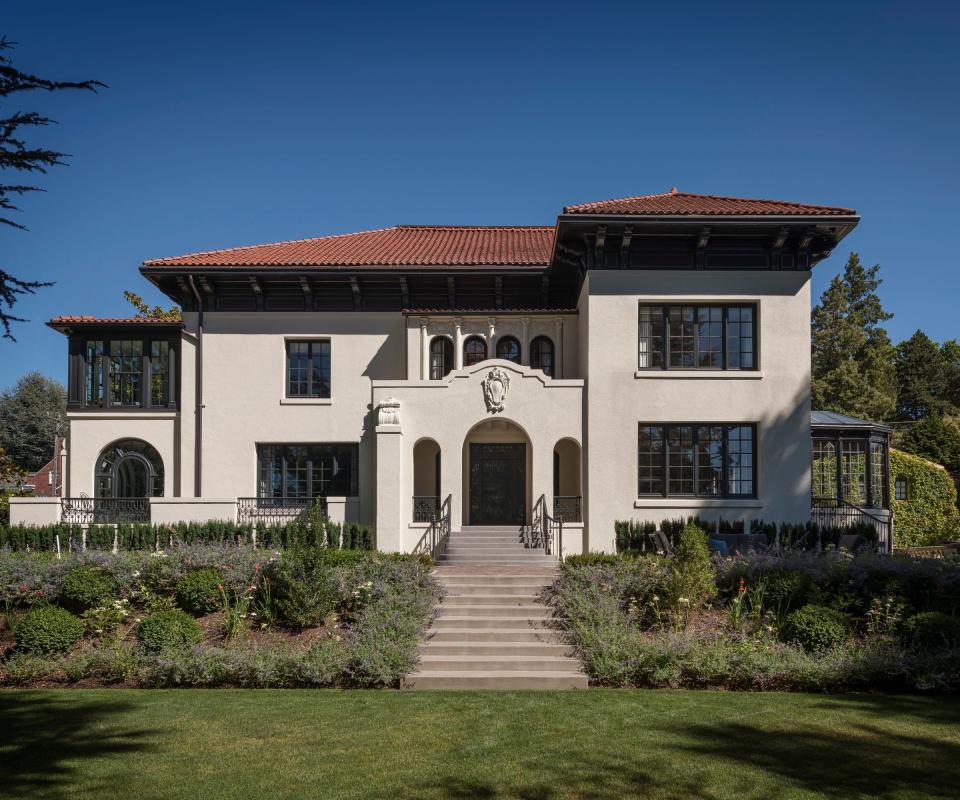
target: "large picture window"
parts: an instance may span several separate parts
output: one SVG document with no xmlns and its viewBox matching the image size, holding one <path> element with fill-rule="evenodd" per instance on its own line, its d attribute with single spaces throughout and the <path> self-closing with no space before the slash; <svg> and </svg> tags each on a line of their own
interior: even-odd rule
<svg viewBox="0 0 960 800">
<path fill-rule="evenodd" d="M 359 445 L 354 443 L 259 445 L 257 449 L 259 482 L 258 496 L 278 498 L 311 498 L 333 496 L 358 497 Z"/>
<path fill-rule="evenodd" d="M 638 369 L 756 370 L 756 310 L 754 305 L 652 305 L 644 304 L 639 306 L 638 321 Z"/>
<path fill-rule="evenodd" d="M 665 425 L 640 424 L 638 439 L 638 496 L 689 496 L 723 498 L 755 497 L 756 488 L 755 458 L 756 454 L 756 426 L 752 424 L 701 424 L 688 423 Z"/>
<path fill-rule="evenodd" d="M 330 345 L 329 339 L 315 341 L 287 341 L 287 396 L 293 398 L 329 398 L 331 394 L 331 378 Z"/>
</svg>

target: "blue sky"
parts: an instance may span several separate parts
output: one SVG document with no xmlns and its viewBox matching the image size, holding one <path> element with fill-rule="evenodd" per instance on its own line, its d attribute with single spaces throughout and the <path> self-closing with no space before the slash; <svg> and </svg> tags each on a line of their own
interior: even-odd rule
<svg viewBox="0 0 960 800">
<path fill-rule="evenodd" d="M 17 65 L 54 79 L 98 78 L 110 86 L 99 94 L 21 95 L 2 110 L 40 109 L 60 121 L 36 140 L 71 154 L 70 164 L 41 179 L 46 191 L 22 202 L 28 233 L 0 229 L 3 265 L 15 274 L 56 281 L 56 285 L 18 303 L 15 312 L 32 320 L 15 328 L 19 343 L 0 341 L 0 389 L 31 368 L 64 379 L 66 342 L 42 323 L 56 313 L 126 314 L 125 287 L 161 302 L 136 271 L 144 258 L 410 223 L 551 224 L 563 204 L 669 190 L 775 198 L 855 207 L 864 221 L 813 275 L 817 297 L 854 249 L 869 263 L 881 262 L 891 336 L 901 340 L 920 326 L 936 339 L 959 338 L 960 265 L 956 264 L 960 132 L 960 9 L 956 3 L 499 3 L 374 3 L 48 2 L 33 0 L 5 13 L 2 32 L 18 43 Z"/>
</svg>

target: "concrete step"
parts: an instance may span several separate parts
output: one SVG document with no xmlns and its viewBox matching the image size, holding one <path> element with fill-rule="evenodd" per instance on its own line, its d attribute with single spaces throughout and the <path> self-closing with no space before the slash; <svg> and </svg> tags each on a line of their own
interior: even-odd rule
<svg viewBox="0 0 960 800">
<path fill-rule="evenodd" d="M 533 554 L 525 551 L 514 554 L 467 555 L 463 554 L 452 555 L 445 553 L 440 554 L 436 561 L 438 567 L 447 564 L 487 564 L 516 565 L 520 566 L 527 565 L 557 565 L 557 559 L 553 557 Z"/>
<path fill-rule="evenodd" d="M 431 640 L 420 646 L 420 655 L 473 657 L 480 656 L 495 656 L 510 658 L 515 656 L 568 657 L 573 650 L 568 644 L 531 641 L 522 642 L 514 641 L 441 641 Z M 477 634 L 474 630 L 470 634 Z"/>
<path fill-rule="evenodd" d="M 543 555 L 542 551 L 531 550 L 518 544 L 506 545 L 501 544 L 490 546 L 478 544 L 463 544 L 461 545 L 450 545 L 443 552 L 443 554 L 450 555 L 486 555 L 491 554 L 515 556 L 518 555 Z"/>
<path fill-rule="evenodd" d="M 424 654 L 420 657 L 419 672 L 424 673 L 439 671 L 462 671 L 483 672 L 515 670 L 520 671 L 559 672 L 575 672 L 579 666 L 577 662 L 565 656 L 527 656 L 477 655 L 455 656 Z"/>
<path fill-rule="evenodd" d="M 456 574 L 450 575 L 441 571 L 435 573 L 440 582 L 449 589 L 460 586 L 474 586 L 481 585 L 487 587 L 496 587 L 499 592 L 500 587 L 515 586 L 527 586 L 534 585 L 542 587 L 551 585 L 555 579 L 555 574 L 526 574 L 476 575 L 472 574 L 464 575 Z"/>
<path fill-rule="evenodd" d="M 480 525 L 476 526 L 470 525 L 463 525 L 460 529 L 452 530 L 450 534 L 467 533 L 471 534 L 482 533 L 499 533 L 503 534 L 510 533 L 514 533 L 519 535 L 522 531 L 522 526 L 518 525 Z"/>
<path fill-rule="evenodd" d="M 439 671 L 413 673 L 405 678 L 403 684 L 405 688 L 425 690 L 446 689 L 496 689 L 500 690 L 523 689 L 584 689 L 588 687 L 587 676 L 580 672 L 526 671 L 513 670 L 481 672 L 452 670 L 446 671 Z"/>
<path fill-rule="evenodd" d="M 470 594 L 450 593 L 443 600 L 442 607 L 449 608 L 460 606 L 464 607 L 488 605 L 529 607 L 543 607 L 542 604 L 538 604 L 534 593 L 518 594 L 492 594 L 489 590 L 484 594 Z"/>
<path fill-rule="evenodd" d="M 431 644 L 454 643 L 477 645 L 488 643 L 503 645 L 511 643 L 534 643 L 552 645 L 562 644 L 562 634 L 558 630 L 534 627 L 510 627 L 496 626 L 487 628 L 443 626 L 431 628 L 427 635 L 427 642 Z"/>
<path fill-rule="evenodd" d="M 442 614 L 433 621 L 431 630 L 458 629 L 504 629 L 521 630 L 548 629 L 549 617 L 512 617 L 485 615 Z"/>
<path fill-rule="evenodd" d="M 462 605 L 442 603 L 440 607 L 440 618 L 452 616 L 505 617 L 511 617 L 527 619 L 542 619 L 551 618 L 552 613 L 550 608 L 532 603 L 525 605 Z"/>
<path fill-rule="evenodd" d="M 449 583 L 441 578 L 441 583 L 446 590 L 448 597 L 455 596 L 461 597 L 485 595 L 498 596 L 537 597 L 545 586 L 550 584 L 530 582 L 526 583 L 489 585 L 485 584 Z"/>
</svg>

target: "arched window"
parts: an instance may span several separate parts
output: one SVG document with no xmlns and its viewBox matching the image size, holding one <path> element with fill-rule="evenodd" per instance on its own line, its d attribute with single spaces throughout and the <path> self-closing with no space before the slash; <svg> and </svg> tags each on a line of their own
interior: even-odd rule
<svg viewBox="0 0 960 800">
<path fill-rule="evenodd" d="M 483 361 L 487 359 L 487 348 L 486 343 L 482 338 L 474 336 L 467 339 L 464 344 L 463 362 L 465 367 L 468 367 Z"/>
<path fill-rule="evenodd" d="M 433 338 L 430 347 L 430 367 L 429 376 L 431 380 L 439 380 L 446 376 L 453 368 L 454 364 L 453 351 L 453 345 L 450 339 L 445 336 L 438 336 Z"/>
<path fill-rule="evenodd" d="M 541 369 L 547 376 L 554 377 L 554 348 L 553 343 L 547 336 L 538 336 L 531 342 L 530 349 L 530 366 L 535 369 Z"/>
<path fill-rule="evenodd" d="M 157 496 L 163 496 L 164 480 L 163 463 L 156 449 L 146 442 L 136 439 L 125 439 L 116 442 L 102 451 L 97 461 L 95 491 L 96 496 L 102 498 L 139 498 Z"/>
<path fill-rule="evenodd" d="M 521 359 L 521 351 L 519 342 L 514 336 L 505 336 L 498 339 L 496 348 L 497 350 L 497 358 L 507 360 L 519 364 Z"/>
</svg>

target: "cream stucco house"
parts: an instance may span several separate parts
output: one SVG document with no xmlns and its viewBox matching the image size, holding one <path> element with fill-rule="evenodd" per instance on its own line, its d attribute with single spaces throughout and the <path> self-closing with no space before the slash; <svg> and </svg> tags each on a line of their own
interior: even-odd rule
<svg viewBox="0 0 960 800">
<path fill-rule="evenodd" d="M 567 207 L 550 226 L 499 227 L 409 226 L 148 260 L 139 271 L 183 308 L 183 323 L 63 316 L 49 323 L 69 338 L 69 435 L 63 505 L 16 504 L 20 521 L 39 522 L 80 514 L 105 519 L 270 519 L 296 513 L 313 497 L 324 497 L 331 517 L 375 524 L 380 549 L 410 551 L 442 508 L 453 531 L 472 525 L 523 525 L 562 517 L 564 552 L 613 549 L 614 520 L 688 516 L 804 522 L 811 515 L 810 272 L 860 220 L 852 209 L 671 192 Z"/>
</svg>

